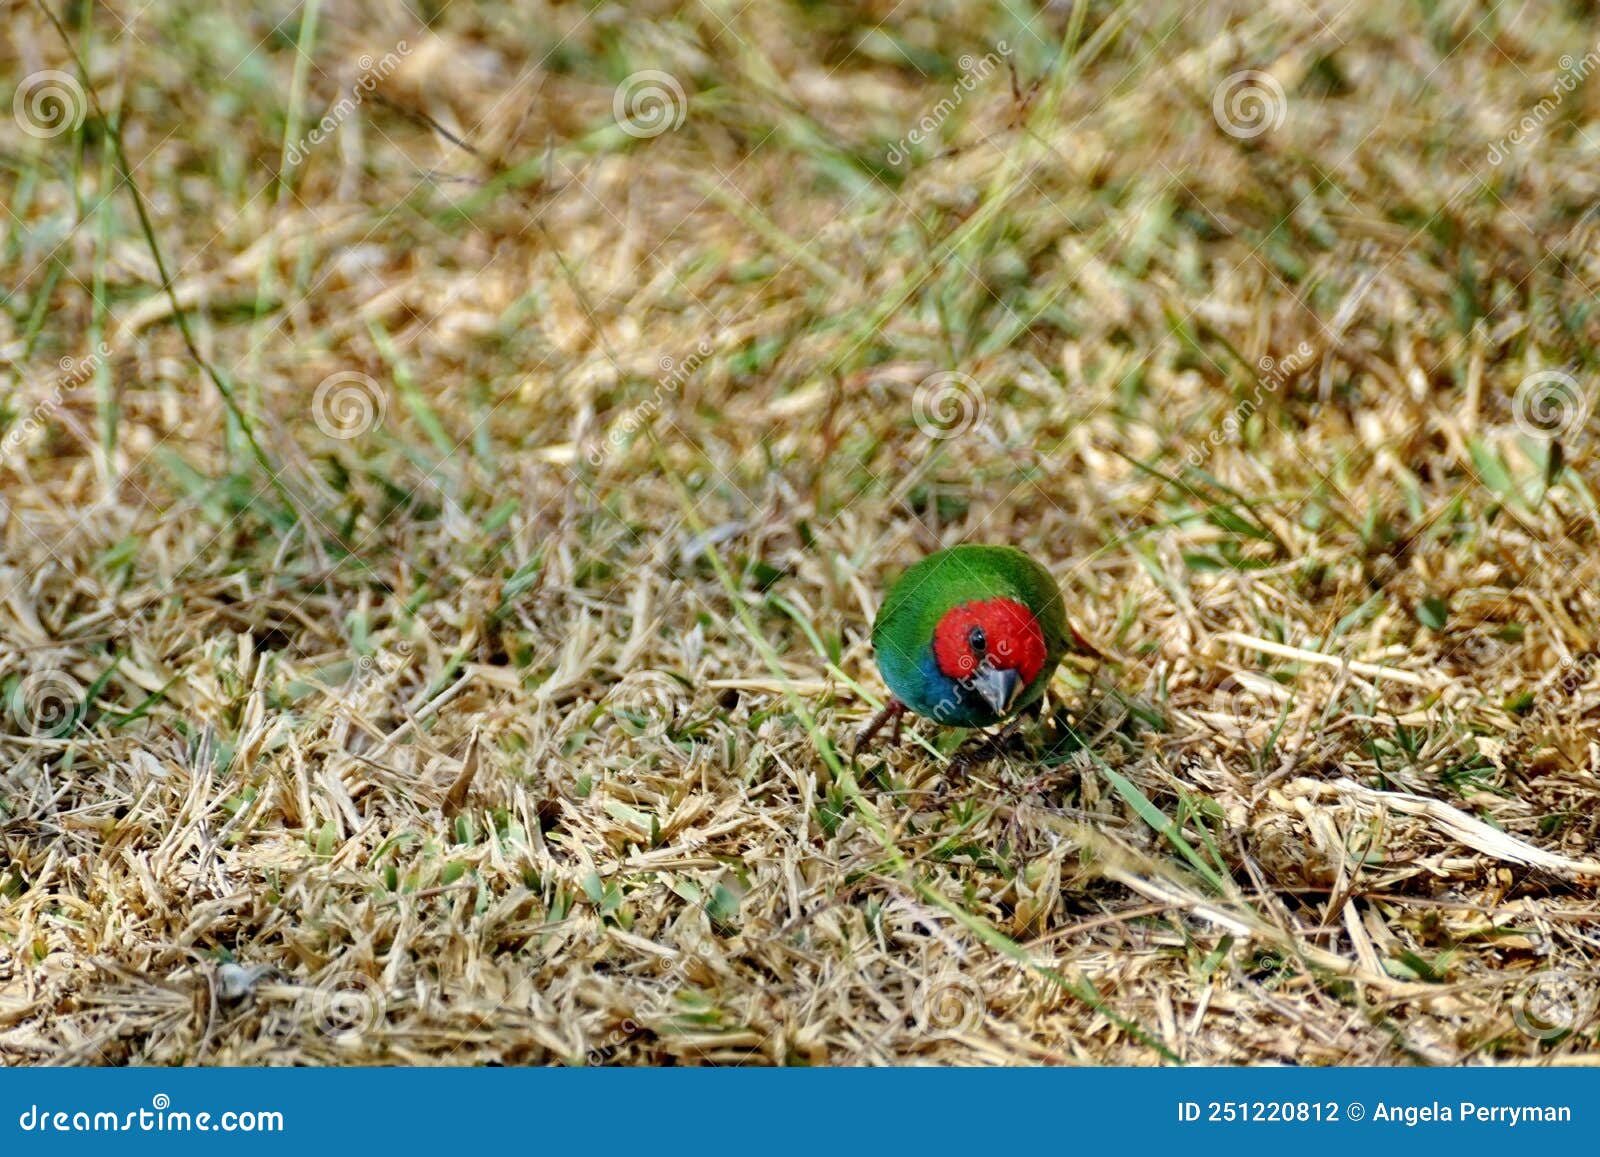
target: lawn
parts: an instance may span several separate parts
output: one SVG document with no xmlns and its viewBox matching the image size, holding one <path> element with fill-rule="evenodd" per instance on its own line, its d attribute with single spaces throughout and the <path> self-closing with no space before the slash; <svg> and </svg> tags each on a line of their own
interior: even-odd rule
<svg viewBox="0 0 1600 1157">
<path fill-rule="evenodd" d="M 940 0 L 477 3 L 464 0 L 18 0 L 0 39 L 0 1060 L 10 1064 L 1565 1064 L 1588 1059 L 1599 1038 L 1600 444 L 1594 406 L 1600 272 L 1600 50 L 1589 4 Z M 922 721 L 852 758 L 852 740 L 885 699 L 868 632 L 887 584 L 925 553 L 960 541 L 1016 544 L 1051 570 L 1093 655 L 1073 657 L 1000 757 L 951 767 L 976 736 Z"/>
</svg>

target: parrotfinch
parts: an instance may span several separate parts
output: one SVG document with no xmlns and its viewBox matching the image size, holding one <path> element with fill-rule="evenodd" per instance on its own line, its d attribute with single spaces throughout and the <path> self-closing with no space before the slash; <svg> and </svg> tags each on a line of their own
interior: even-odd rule
<svg viewBox="0 0 1600 1157">
<path fill-rule="evenodd" d="M 910 567 L 891 588 L 876 617 L 871 635 L 880 672 L 895 697 L 857 741 L 857 750 L 890 719 L 909 711 L 946 725 L 981 728 L 1007 720 L 1041 697 L 1074 635 L 1066 621 L 1061 594 L 1050 574 L 1029 556 L 1011 547 L 968 544 L 937 552 Z"/>
</svg>

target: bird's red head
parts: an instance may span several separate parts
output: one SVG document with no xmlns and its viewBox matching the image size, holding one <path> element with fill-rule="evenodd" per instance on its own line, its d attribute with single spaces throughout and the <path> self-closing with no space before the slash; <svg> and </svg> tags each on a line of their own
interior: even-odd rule
<svg viewBox="0 0 1600 1157">
<path fill-rule="evenodd" d="M 995 598 L 961 604 L 947 611 L 937 624 L 933 643 L 935 659 L 941 672 L 955 680 L 973 679 L 985 667 L 1001 671 L 1015 671 L 1021 687 L 1031 683 L 1045 664 L 1047 649 L 1042 629 L 1033 613 L 1023 603 L 1007 598 Z"/>
</svg>

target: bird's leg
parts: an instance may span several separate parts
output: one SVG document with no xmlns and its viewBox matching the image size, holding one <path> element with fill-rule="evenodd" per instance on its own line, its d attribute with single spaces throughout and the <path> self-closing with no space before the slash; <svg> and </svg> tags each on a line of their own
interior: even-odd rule
<svg viewBox="0 0 1600 1157">
<path fill-rule="evenodd" d="M 968 743 L 965 750 L 958 751 L 952 758 L 948 766 L 949 773 L 953 775 L 964 775 L 975 767 L 999 754 L 999 748 L 994 738 L 985 733 L 979 736 L 975 743 Z"/>
<path fill-rule="evenodd" d="M 892 720 L 894 724 L 892 740 L 897 745 L 900 739 L 902 719 L 907 709 L 904 703 L 895 698 L 891 698 L 886 706 L 876 714 L 865 729 L 858 734 L 852 749 L 852 759 L 857 758 L 865 745 L 870 742 L 883 727 Z"/>
<path fill-rule="evenodd" d="M 1024 718 L 1024 714 L 1020 714 L 1009 721 L 1005 725 L 992 739 L 993 746 L 997 754 L 1001 752 L 1005 744 L 1017 733 L 1021 726 Z"/>
</svg>

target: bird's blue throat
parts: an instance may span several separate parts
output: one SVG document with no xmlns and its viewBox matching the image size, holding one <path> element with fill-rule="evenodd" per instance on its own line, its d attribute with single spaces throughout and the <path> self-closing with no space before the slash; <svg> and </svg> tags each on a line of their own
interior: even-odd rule
<svg viewBox="0 0 1600 1157">
<path fill-rule="evenodd" d="M 968 681 L 954 679 L 940 671 L 931 645 L 915 656 L 883 654 L 879 657 L 880 668 L 891 691 L 914 713 L 942 724 L 961 727 L 985 727 L 999 722 L 1002 718 Z"/>
</svg>

